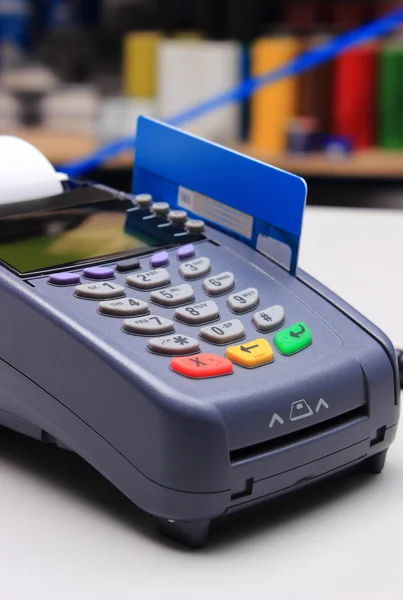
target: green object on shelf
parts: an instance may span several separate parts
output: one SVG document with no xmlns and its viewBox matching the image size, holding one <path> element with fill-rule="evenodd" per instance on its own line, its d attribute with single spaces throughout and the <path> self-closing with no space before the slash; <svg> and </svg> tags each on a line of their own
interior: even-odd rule
<svg viewBox="0 0 403 600">
<path fill-rule="evenodd" d="M 385 45 L 381 51 L 380 56 L 379 90 L 378 125 L 378 133 L 379 145 L 384 148 L 393 149 L 403 148 L 403 42 L 393 42 Z"/>
</svg>

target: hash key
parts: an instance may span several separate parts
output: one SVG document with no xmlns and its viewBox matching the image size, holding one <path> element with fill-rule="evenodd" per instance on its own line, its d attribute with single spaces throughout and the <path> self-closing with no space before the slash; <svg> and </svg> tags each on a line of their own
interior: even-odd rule
<svg viewBox="0 0 403 600">
<path fill-rule="evenodd" d="M 278 328 L 283 324 L 285 317 L 285 312 L 283 306 L 275 305 L 254 314 L 253 318 L 253 322 L 257 330 L 261 332 L 266 333 L 274 330 Z"/>
</svg>

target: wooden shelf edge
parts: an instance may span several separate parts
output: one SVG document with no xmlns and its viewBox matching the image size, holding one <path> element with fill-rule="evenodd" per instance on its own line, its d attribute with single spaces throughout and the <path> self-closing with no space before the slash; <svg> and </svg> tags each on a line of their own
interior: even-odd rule
<svg viewBox="0 0 403 600">
<path fill-rule="evenodd" d="M 322 154 L 295 155 L 291 154 L 276 155 L 247 144 L 234 144 L 230 146 L 235 150 L 269 164 L 304 177 L 355 178 L 374 179 L 378 178 L 403 179 L 403 150 L 391 151 L 374 148 L 364 150 L 344 156 L 335 158 L 330 158 Z M 56 166 L 67 164 L 95 151 L 98 145 L 94 137 L 87 135 L 61 133 L 33 128 L 27 128 L 9 132 L 0 132 L 0 134 L 15 135 L 24 139 L 39 149 Z M 105 168 L 131 168 L 133 164 L 133 152 L 125 152 L 106 164 Z"/>
<path fill-rule="evenodd" d="M 355 152 L 348 155 L 331 158 L 321 153 L 302 155 L 294 154 L 274 155 L 246 144 L 235 146 L 238 151 L 269 164 L 302 176 L 329 177 L 336 177 L 347 178 L 351 177 L 372 179 L 379 178 L 388 178 L 403 179 L 403 151 L 390 151 L 377 148 L 372 148 Z"/>
</svg>

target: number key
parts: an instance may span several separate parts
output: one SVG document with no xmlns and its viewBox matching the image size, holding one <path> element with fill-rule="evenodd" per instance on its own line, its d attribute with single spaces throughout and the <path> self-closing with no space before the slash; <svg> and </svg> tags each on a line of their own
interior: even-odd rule
<svg viewBox="0 0 403 600">
<path fill-rule="evenodd" d="M 123 330 L 128 333 L 139 335 L 144 335 L 149 336 L 166 334 L 174 331 L 174 326 L 172 321 L 164 317 L 154 315 L 140 318 L 126 319 L 123 323 Z"/>
<path fill-rule="evenodd" d="M 170 284 L 170 277 L 168 271 L 162 268 L 141 273 L 129 275 L 126 280 L 126 284 L 137 289 L 145 290 L 149 290 L 161 287 Z"/>
<path fill-rule="evenodd" d="M 179 271 L 180 275 L 185 279 L 190 280 L 199 278 L 207 274 L 210 270 L 211 264 L 210 259 L 205 257 L 201 257 L 191 261 L 181 264 Z"/>
<path fill-rule="evenodd" d="M 177 286 L 171 287 L 163 290 L 155 291 L 150 294 L 150 300 L 154 302 L 163 306 L 179 306 L 185 304 L 194 300 L 194 293 L 192 287 L 188 284 L 185 284 Z"/>
<path fill-rule="evenodd" d="M 176 309 L 175 314 L 175 318 L 191 325 L 197 325 L 215 320 L 219 317 L 219 310 L 217 304 L 210 300 L 208 301 L 202 302 L 191 306 L 183 307 Z"/>
<path fill-rule="evenodd" d="M 122 297 L 125 296 L 125 292 L 124 287 L 115 283 L 109 282 L 99 282 L 101 283 L 85 284 L 76 286 L 75 291 L 75 295 L 80 298 L 90 299 L 97 300 L 104 300 Z"/>
<path fill-rule="evenodd" d="M 224 272 L 219 274 L 212 277 L 206 278 L 203 282 L 203 287 L 205 292 L 210 295 L 214 296 L 224 294 L 231 290 L 234 286 L 235 280 L 233 273 L 229 272 Z"/>
<path fill-rule="evenodd" d="M 123 298 L 110 301 L 104 301 L 99 303 L 98 312 L 104 315 L 118 317 L 132 317 L 148 313 L 148 304 L 145 302 L 136 298 Z"/>
<path fill-rule="evenodd" d="M 243 313 L 248 311 L 254 308 L 258 304 L 259 300 L 259 294 L 257 288 L 249 288 L 233 294 L 228 297 L 228 306 L 232 312 L 237 313 Z"/>
<path fill-rule="evenodd" d="M 245 335 L 245 330 L 242 322 L 238 319 L 234 319 L 232 320 L 220 323 L 214 326 L 205 327 L 200 330 L 200 336 L 207 341 L 216 344 L 226 344 L 237 340 L 241 340 Z"/>
</svg>

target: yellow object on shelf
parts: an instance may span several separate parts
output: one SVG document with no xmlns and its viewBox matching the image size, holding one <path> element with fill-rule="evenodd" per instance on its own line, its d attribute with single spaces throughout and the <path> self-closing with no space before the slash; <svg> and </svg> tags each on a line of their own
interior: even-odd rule
<svg viewBox="0 0 403 600">
<path fill-rule="evenodd" d="M 129 32 L 124 39 L 124 63 L 123 67 L 124 85 L 124 92 L 126 96 L 137 98 L 154 98 L 156 94 L 156 69 L 157 49 L 160 38 L 159 32 Z"/>
<path fill-rule="evenodd" d="M 297 78 L 287 78 L 276 83 L 270 85 L 256 92 L 252 98 L 251 107 L 251 126 L 250 141 L 257 148 L 275 153 L 283 153 L 286 148 L 286 132 L 288 121 L 296 114 L 297 106 Z M 300 49 L 300 45 L 297 39 L 288 36 L 284 37 L 260 38 L 253 44 L 251 60 L 253 76 L 260 76 L 283 65 L 297 55 Z"/>
</svg>

